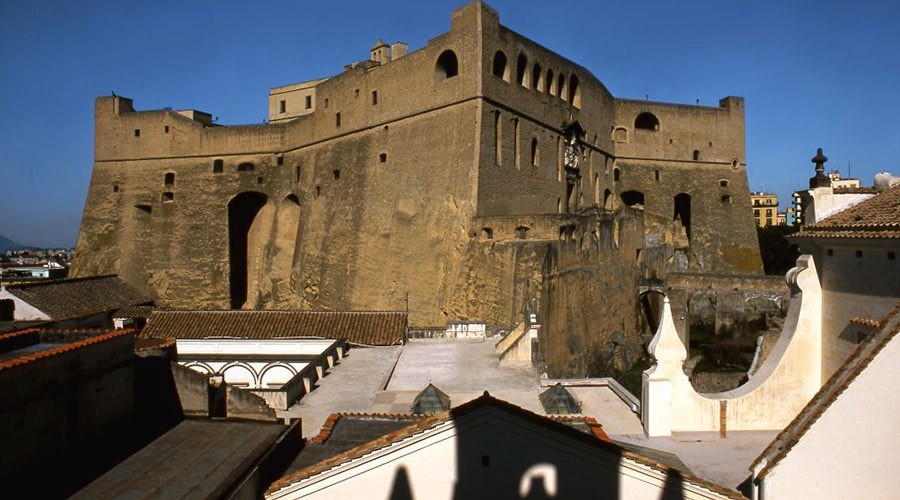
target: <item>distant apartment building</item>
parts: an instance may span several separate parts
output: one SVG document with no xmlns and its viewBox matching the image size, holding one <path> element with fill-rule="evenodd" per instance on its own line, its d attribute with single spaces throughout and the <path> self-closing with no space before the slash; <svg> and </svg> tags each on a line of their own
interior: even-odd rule
<svg viewBox="0 0 900 500">
<path fill-rule="evenodd" d="M 778 199 L 776 194 L 761 192 L 752 192 L 750 195 L 751 204 L 753 209 L 753 215 L 757 226 L 762 227 L 776 225 L 778 218 Z"/>
<path fill-rule="evenodd" d="M 861 187 L 860 180 L 855 178 L 842 178 L 840 173 L 837 169 L 828 173 L 828 176 L 831 183 L 831 188 L 857 188 Z"/>
</svg>

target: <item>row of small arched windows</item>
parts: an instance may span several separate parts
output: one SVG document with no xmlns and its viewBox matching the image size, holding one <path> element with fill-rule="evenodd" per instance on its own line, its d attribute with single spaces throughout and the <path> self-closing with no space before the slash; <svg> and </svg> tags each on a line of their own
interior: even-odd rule
<svg viewBox="0 0 900 500">
<path fill-rule="evenodd" d="M 568 78 L 561 71 L 557 76 L 549 67 L 545 73 L 540 64 L 536 62 L 529 68 L 528 58 L 524 53 L 520 53 L 517 58 L 515 69 L 515 83 L 527 88 L 550 95 L 558 97 L 577 108 L 581 108 L 581 96 L 578 76 L 572 74 Z M 492 74 L 497 77 L 511 83 L 511 72 L 506 55 L 502 50 L 498 50 L 494 56 L 492 64 Z"/>
</svg>

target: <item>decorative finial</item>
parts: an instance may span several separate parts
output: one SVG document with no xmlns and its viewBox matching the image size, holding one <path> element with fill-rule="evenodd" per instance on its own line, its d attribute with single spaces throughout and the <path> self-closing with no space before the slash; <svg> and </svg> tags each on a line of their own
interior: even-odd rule
<svg viewBox="0 0 900 500">
<path fill-rule="evenodd" d="M 815 176 L 810 179 L 809 184 L 811 189 L 822 187 L 831 187 L 830 179 L 824 174 L 825 168 L 824 163 L 828 161 L 828 158 L 824 155 L 821 147 L 817 149 L 817 154 L 811 160 L 815 165 Z"/>
</svg>

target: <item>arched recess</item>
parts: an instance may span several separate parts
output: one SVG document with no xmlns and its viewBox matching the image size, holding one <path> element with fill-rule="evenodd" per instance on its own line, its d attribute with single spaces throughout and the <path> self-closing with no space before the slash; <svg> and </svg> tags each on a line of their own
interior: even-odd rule
<svg viewBox="0 0 900 500">
<path fill-rule="evenodd" d="M 691 196 L 686 193 L 680 193 L 674 197 L 673 221 L 676 223 L 676 229 L 680 227 L 683 228 L 684 234 L 689 241 L 691 237 Z"/>
<path fill-rule="evenodd" d="M 570 76 L 568 95 L 568 102 L 573 106 L 577 108 L 581 108 L 581 95 L 578 77 L 574 74 Z"/>
<path fill-rule="evenodd" d="M 289 194 L 279 205 L 274 225 L 275 237 L 273 241 L 271 269 L 269 275 L 272 285 L 272 297 L 277 305 L 282 298 L 287 298 L 289 291 L 290 277 L 297 245 L 300 215 L 300 203 L 297 195 Z"/>
<path fill-rule="evenodd" d="M 517 58 L 516 73 L 516 83 L 523 86 L 526 86 L 527 65 L 528 63 L 527 58 L 524 54 L 520 53 Z"/>
<path fill-rule="evenodd" d="M 245 192 L 239 194 L 230 200 L 228 204 L 228 230 L 229 252 L 230 288 L 230 308 L 235 309 L 240 309 L 246 304 L 249 292 L 250 277 L 259 274 L 258 260 L 260 247 L 265 240 L 260 241 L 259 213 L 267 203 L 267 195 L 257 192 Z"/>
<path fill-rule="evenodd" d="M 284 363 L 276 362 L 268 365 L 262 370 L 259 376 L 260 387 L 264 388 L 275 387 L 279 387 L 291 380 L 298 373 L 293 367 Z"/>
<path fill-rule="evenodd" d="M 560 73 L 557 78 L 557 94 L 560 99 L 565 100 L 567 96 L 566 85 L 566 78 L 564 74 Z"/>
<path fill-rule="evenodd" d="M 533 89 L 539 92 L 543 92 L 543 78 L 542 69 L 539 63 L 535 63 L 532 70 L 532 78 L 531 85 Z"/>
<path fill-rule="evenodd" d="M 621 193 L 620 197 L 623 204 L 630 207 L 637 206 L 643 206 L 645 201 L 644 195 L 641 191 L 629 190 Z"/>
<path fill-rule="evenodd" d="M 494 54 L 492 71 L 493 75 L 504 80 L 509 83 L 510 79 L 509 70 L 507 62 L 507 58 L 504 52 L 499 50 Z"/>
<path fill-rule="evenodd" d="M 225 365 L 220 371 L 224 378 L 226 383 L 231 385 L 253 387 L 258 387 L 258 380 L 257 375 L 253 369 L 245 363 L 241 362 L 232 362 Z"/>
<path fill-rule="evenodd" d="M 554 74 L 552 69 L 548 69 L 546 74 L 545 85 L 546 93 L 552 95 L 556 95 L 556 90 L 554 78 Z"/>
<path fill-rule="evenodd" d="M 638 115 L 635 120 L 633 128 L 643 130 L 658 131 L 660 123 L 657 117 L 653 114 L 649 112 L 643 112 Z"/>
<path fill-rule="evenodd" d="M 185 367 L 200 373 L 207 374 L 211 374 L 215 373 L 211 366 L 204 362 L 194 361 L 184 365 Z"/>
<path fill-rule="evenodd" d="M 442 52 L 438 58 L 436 63 L 435 72 L 437 79 L 441 80 L 457 76 L 459 72 L 458 59 L 454 51 L 448 49 Z"/>
<path fill-rule="evenodd" d="M 614 202 L 615 198 L 612 196 L 612 192 L 608 189 L 605 189 L 603 196 L 603 209 L 610 211 L 614 209 Z"/>
</svg>

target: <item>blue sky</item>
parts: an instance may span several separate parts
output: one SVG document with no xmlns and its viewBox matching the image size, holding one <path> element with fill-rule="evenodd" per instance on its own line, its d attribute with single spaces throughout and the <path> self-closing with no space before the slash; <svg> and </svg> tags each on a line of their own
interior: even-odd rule
<svg viewBox="0 0 900 500">
<path fill-rule="evenodd" d="M 93 98 L 112 92 L 133 98 L 137 109 L 194 108 L 212 112 L 224 124 L 261 123 L 265 118 L 269 87 L 340 73 L 344 64 L 365 58 L 375 39 L 408 42 L 412 51 L 449 29 L 451 11 L 464 1 L 322 2 L 298 1 L 58 1 L 16 2 L 4 0 L 0 10 L 0 234 L 28 245 L 59 246 L 75 244 L 91 171 L 93 142 Z M 651 0 L 639 2 L 564 2 L 496 0 L 488 3 L 499 11 L 502 24 L 588 68 L 618 97 L 716 105 L 720 97 L 737 95 L 746 97 L 747 159 L 751 190 L 776 191 L 783 203 L 793 190 L 804 187 L 812 172 L 811 158 L 819 146 L 846 177 L 848 162 L 852 162 L 852 174 L 868 186 L 877 171 L 900 172 L 900 3 L 892 0 L 830 1 Z"/>
</svg>

